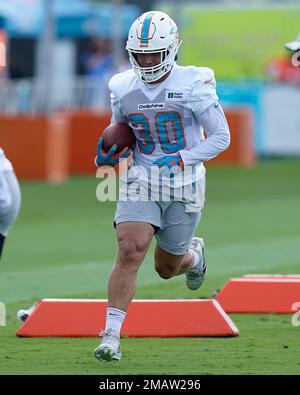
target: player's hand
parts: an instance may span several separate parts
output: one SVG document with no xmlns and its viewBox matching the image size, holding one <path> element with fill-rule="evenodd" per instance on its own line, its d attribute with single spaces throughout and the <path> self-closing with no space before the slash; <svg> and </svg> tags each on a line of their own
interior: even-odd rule
<svg viewBox="0 0 300 395">
<path fill-rule="evenodd" d="M 117 150 L 117 145 L 113 145 L 109 151 L 105 152 L 103 148 L 103 137 L 100 137 L 97 148 L 97 155 L 95 159 L 95 163 L 97 167 L 106 166 L 114 166 L 120 162 L 120 161 L 129 157 L 131 153 L 131 150 L 127 147 L 126 147 L 121 151 L 115 155 L 115 151 Z"/>
<path fill-rule="evenodd" d="M 168 156 L 164 156 L 158 159 L 154 162 L 154 165 L 157 165 L 160 169 L 160 174 L 165 175 L 163 176 L 168 176 L 171 178 L 178 174 L 178 173 L 184 169 L 184 165 L 180 155 L 170 155 Z"/>
</svg>

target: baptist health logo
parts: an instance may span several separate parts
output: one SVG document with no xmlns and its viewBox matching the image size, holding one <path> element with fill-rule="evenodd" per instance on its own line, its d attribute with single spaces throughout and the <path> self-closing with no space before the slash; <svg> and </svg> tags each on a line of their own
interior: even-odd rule
<svg viewBox="0 0 300 395">
<path fill-rule="evenodd" d="M 291 310 L 296 312 L 292 315 L 291 321 L 293 326 L 296 327 L 300 326 L 300 302 L 295 302 L 292 306 Z"/>
<path fill-rule="evenodd" d="M 6 307 L 4 303 L 0 302 L 0 327 L 2 326 L 6 326 Z"/>
<path fill-rule="evenodd" d="M 300 50 L 296 52 L 295 52 L 292 57 L 291 59 L 292 61 L 292 65 L 295 67 L 300 67 Z"/>
</svg>

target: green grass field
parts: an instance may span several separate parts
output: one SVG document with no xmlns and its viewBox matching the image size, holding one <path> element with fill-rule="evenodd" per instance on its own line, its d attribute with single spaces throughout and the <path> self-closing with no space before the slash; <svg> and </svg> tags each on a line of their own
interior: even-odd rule
<svg viewBox="0 0 300 395">
<path fill-rule="evenodd" d="M 180 30 L 183 43 L 179 53 L 181 62 L 185 65 L 207 66 L 213 68 L 218 79 L 237 80 L 244 78 L 261 78 L 265 76 L 266 65 L 270 60 L 289 53 L 284 48 L 285 43 L 295 39 L 299 31 L 299 24 L 300 8 L 256 8 L 249 2 L 248 6 L 234 9 L 216 7 L 204 8 L 195 4 L 188 6 L 183 2 L 180 10 L 176 9 L 173 16 L 180 21 Z"/>
<path fill-rule="evenodd" d="M 39 298 L 52 297 L 105 298 L 107 278 L 115 256 L 116 246 L 112 224 L 115 203 L 100 203 L 96 201 L 95 192 L 98 181 L 94 178 L 73 178 L 62 186 L 51 186 L 44 183 L 22 183 L 23 204 L 20 216 L 8 239 L 0 266 L 0 300 L 7 306 L 7 327 L 0 327 L 0 374 L 264 374 L 300 374 L 300 327 L 292 327 L 290 315 L 230 315 L 241 332 L 237 338 L 122 339 L 123 359 L 118 363 L 100 363 L 93 357 L 93 350 L 98 343 L 98 339 L 36 339 L 16 338 L 15 333 L 20 324 L 15 317 L 17 309 L 29 306 Z M 205 236 L 209 269 L 207 280 L 200 290 L 192 292 L 185 288 L 184 277 L 177 277 L 167 281 L 160 279 L 153 269 L 152 246 L 140 271 L 137 298 L 209 298 L 215 289 L 220 289 L 229 277 L 250 273 L 300 273 L 300 184 L 299 179 L 300 159 L 267 160 L 254 169 L 219 168 L 209 167 L 207 179 L 207 202 L 202 221 L 197 233 Z"/>
</svg>

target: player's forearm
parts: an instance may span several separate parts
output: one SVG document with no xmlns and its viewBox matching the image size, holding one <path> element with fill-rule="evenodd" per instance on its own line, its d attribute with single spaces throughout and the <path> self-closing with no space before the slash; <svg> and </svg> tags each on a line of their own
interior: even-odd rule
<svg viewBox="0 0 300 395">
<path fill-rule="evenodd" d="M 194 165 L 198 163 L 212 159 L 229 147 L 230 141 L 230 133 L 227 121 L 223 111 L 220 105 L 212 105 L 199 116 L 199 121 L 206 132 L 208 137 L 190 150 L 182 150 L 180 152 L 184 165 Z"/>
<path fill-rule="evenodd" d="M 198 164 L 198 163 L 212 159 L 229 147 L 230 141 L 230 134 L 228 129 L 220 129 L 196 146 L 190 150 L 184 150 L 180 151 L 180 153 L 184 166 Z"/>
</svg>

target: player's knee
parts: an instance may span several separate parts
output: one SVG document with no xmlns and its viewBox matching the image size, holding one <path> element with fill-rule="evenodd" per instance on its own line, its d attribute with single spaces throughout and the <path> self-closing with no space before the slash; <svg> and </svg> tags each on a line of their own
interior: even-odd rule
<svg viewBox="0 0 300 395">
<path fill-rule="evenodd" d="M 147 243 L 143 242 L 143 240 L 134 240 L 123 238 L 125 239 L 119 240 L 119 254 L 118 254 L 120 262 L 125 263 L 129 262 L 132 263 L 136 262 L 138 265 L 143 258 L 145 254 L 147 247 Z"/>
</svg>

